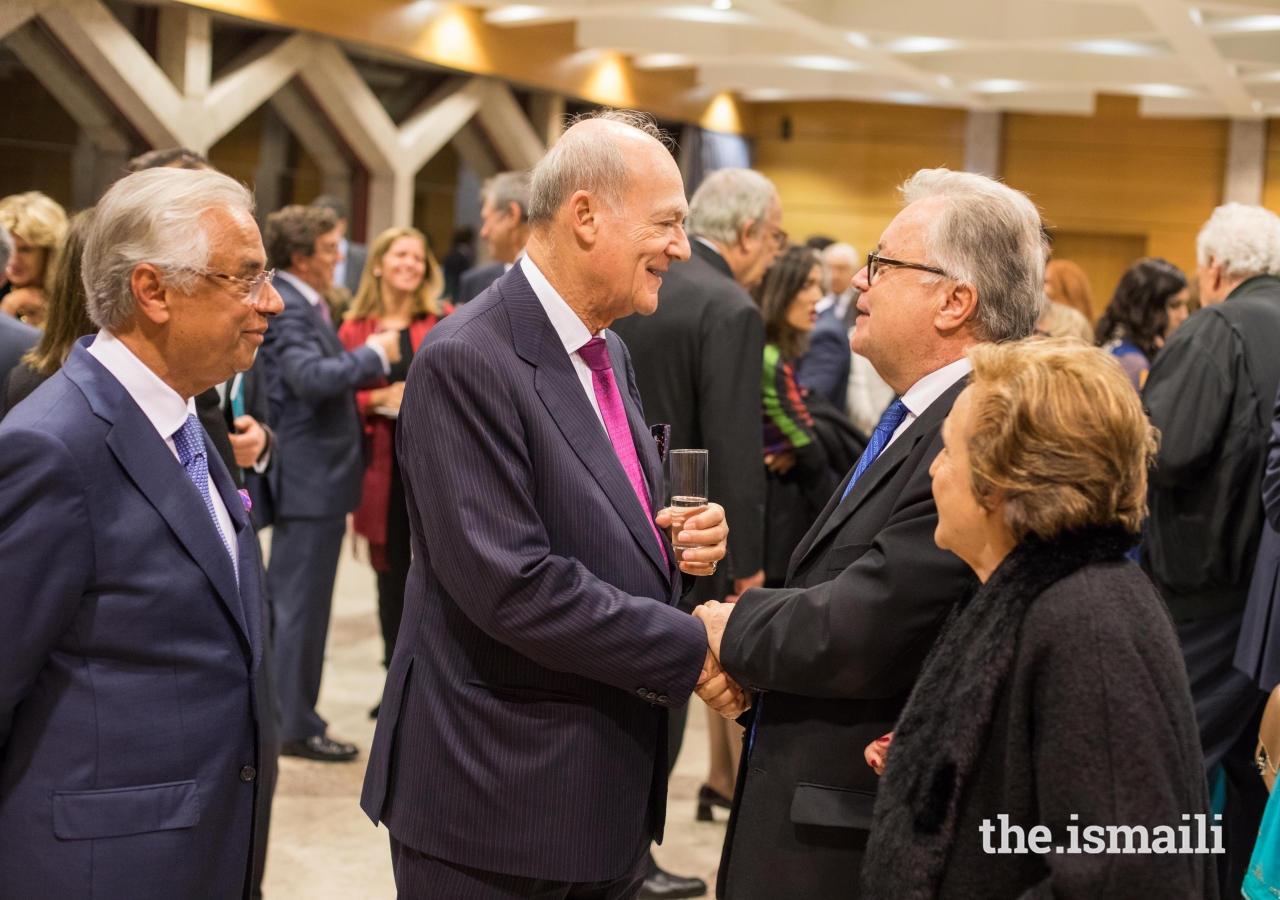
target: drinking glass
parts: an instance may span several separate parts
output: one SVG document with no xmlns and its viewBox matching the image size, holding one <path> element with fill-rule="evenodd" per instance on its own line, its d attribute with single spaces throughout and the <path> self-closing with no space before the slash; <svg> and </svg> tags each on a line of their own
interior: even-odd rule
<svg viewBox="0 0 1280 900">
<path fill-rule="evenodd" d="M 670 465 L 672 500 L 670 509 L 672 521 L 670 532 L 673 545 L 676 550 L 693 549 L 701 545 L 680 543 L 676 539 L 687 516 L 698 514 L 708 501 L 708 451 L 704 449 L 671 450 L 668 457 Z"/>
</svg>

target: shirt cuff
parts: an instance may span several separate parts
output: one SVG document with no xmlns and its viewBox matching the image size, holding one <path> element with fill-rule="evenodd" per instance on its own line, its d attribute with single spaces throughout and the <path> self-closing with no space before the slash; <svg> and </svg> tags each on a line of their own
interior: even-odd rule
<svg viewBox="0 0 1280 900">
<path fill-rule="evenodd" d="M 256 474 L 263 474 L 270 464 L 274 443 L 274 434 L 267 426 L 263 425 L 264 430 L 267 435 L 267 441 L 263 451 L 257 460 L 253 463 L 252 468 Z"/>
<path fill-rule="evenodd" d="M 389 376 L 391 371 L 391 364 L 388 356 L 385 350 L 382 346 L 375 342 L 373 336 L 370 336 L 365 345 L 374 351 L 380 359 L 382 366 L 384 375 Z"/>
</svg>

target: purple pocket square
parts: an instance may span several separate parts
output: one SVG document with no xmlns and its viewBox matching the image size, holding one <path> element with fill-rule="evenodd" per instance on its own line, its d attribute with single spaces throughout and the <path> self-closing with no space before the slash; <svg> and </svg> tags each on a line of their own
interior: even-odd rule
<svg viewBox="0 0 1280 900">
<path fill-rule="evenodd" d="M 655 441 L 660 460 L 665 463 L 668 455 L 668 449 L 670 441 L 671 427 L 669 424 L 656 424 L 651 426 L 651 433 Z"/>
<path fill-rule="evenodd" d="M 245 489 L 239 489 L 238 493 L 242 502 L 245 511 L 247 512 L 251 511 L 253 504 L 249 492 Z"/>
</svg>

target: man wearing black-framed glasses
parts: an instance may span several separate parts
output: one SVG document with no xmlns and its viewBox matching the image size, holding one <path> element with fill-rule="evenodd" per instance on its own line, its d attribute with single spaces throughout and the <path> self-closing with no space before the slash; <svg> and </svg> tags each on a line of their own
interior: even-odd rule
<svg viewBox="0 0 1280 900">
<path fill-rule="evenodd" d="M 937 517 L 928 469 L 941 448 L 940 427 L 969 374 L 967 349 L 981 342 L 1029 337 L 1038 318 L 1043 264 L 1039 216 L 1027 197 L 986 177 L 941 169 L 920 171 L 902 186 L 906 207 L 883 233 L 880 244 L 853 280 L 860 295 L 850 349 L 867 358 L 899 396 L 883 414 L 864 453 L 792 557 L 785 588 L 746 590 L 735 605 L 709 603 L 695 611 L 707 626 L 710 646 L 732 678 L 756 694 L 716 891 L 721 900 L 757 900 L 856 897 L 875 798 L 876 776 L 855 761 L 860 749 L 890 731 L 949 607 L 975 587 L 974 575 L 958 558 L 933 543 Z M 1008 248 L 1007 257 L 992 265 L 990 247 Z"/>
</svg>

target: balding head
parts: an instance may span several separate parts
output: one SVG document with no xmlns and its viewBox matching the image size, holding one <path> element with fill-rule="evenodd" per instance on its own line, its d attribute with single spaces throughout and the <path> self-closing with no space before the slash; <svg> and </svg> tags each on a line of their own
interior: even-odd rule
<svg viewBox="0 0 1280 900">
<path fill-rule="evenodd" d="M 528 255 L 594 334 L 616 318 L 635 312 L 651 313 L 656 307 L 661 277 L 671 261 L 688 258 L 690 248 L 682 226 L 687 210 L 680 171 L 651 119 L 637 112 L 610 111 L 575 122 L 535 167 L 531 175 L 529 221 L 533 230 Z"/>
</svg>

